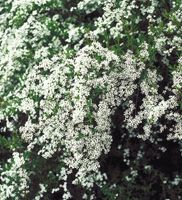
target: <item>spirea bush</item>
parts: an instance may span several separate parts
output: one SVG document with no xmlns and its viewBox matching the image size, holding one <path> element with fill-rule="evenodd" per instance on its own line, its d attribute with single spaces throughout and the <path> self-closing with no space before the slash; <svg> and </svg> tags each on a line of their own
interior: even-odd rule
<svg viewBox="0 0 182 200">
<path fill-rule="evenodd" d="M 154 170 L 151 161 L 156 154 L 155 160 L 162 154 L 174 147 L 165 144 L 172 143 L 178 145 L 181 151 L 182 127 L 182 5 L 180 0 L 163 1 L 148 0 L 16 0 L 0 0 L 0 146 L 0 200 L 16 200 L 89 199 L 106 199 L 113 200 L 134 199 L 147 200 L 150 191 L 155 190 L 152 185 L 144 186 L 150 188 L 145 190 L 144 196 L 138 197 L 133 191 L 137 190 L 137 184 L 146 184 L 135 181 L 142 168 L 145 175 L 149 173 L 151 177 L 160 177 L 163 186 L 161 190 L 165 191 L 164 187 L 172 187 L 178 185 L 182 179 L 182 174 L 176 174 L 173 180 L 168 179 L 165 175 Z M 116 154 L 119 154 L 117 163 L 125 163 L 124 170 L 114 168 L 112 174 L 108 170 L 110 159 L 112 160 Z M 180 192 L 174 190 L 178 196 L 170 199 L 180 199 Z M 165 193 L 160 199 L 167 199 L 169 194 Z M 148 151 L 156 152 L 148 155 Z M 167 182 L 168 186 L 164 186 Z"/>
</svg>

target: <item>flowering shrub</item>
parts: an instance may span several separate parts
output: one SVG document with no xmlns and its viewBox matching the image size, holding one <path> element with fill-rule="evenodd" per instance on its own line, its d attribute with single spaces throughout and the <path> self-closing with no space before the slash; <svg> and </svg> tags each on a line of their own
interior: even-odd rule
<svg viewBox="0 0 182 200">
<path fill-rule="evenodd" d="M 139 164 L 147 152 L 146 142 L 156 146 L 155 151 L 163 153 L 168 150 L 162 142 L 174 142 L 181 146 L 182 132 L 182 119 L 181 115 L 182 103 L 181 99 L 182 79 L 182 26 L 182 3 L 177 0 L 170 1 L 142 0 L 97 0 L 70 1 L 48 0 L 9 0 L 0 2 L 0 95 L 0 120 L 1 124 L 0 141 L 1 147 L 0 174 L 0 200 L 17 199 L 112 199 L 139 199 L 135 196 L 131 196 L 125 193 L 124 184 L 134 183 L 138 174 Z M 103 165 L 108 159 L 103 159 L 108 156 L 112 156 L 113 148 L 118 151 L 125 164 L 129 168 L 126 174 L 122 174 L 123 178 L 114 178 Z M 132 140 L 137 143 L 142 141 L 141 148 L 135 148 L 135 162 L 130 155 L 132 151 L 128 145 Z M 171 184 L 176 186 L 182 180 L 177 173 Z M 144 171 L 150 171 L 152 166 L 144 162 Z M 74 188 L 80 196 L 75 196 Z M 98 195 L 95 188 L 99 188 L 100 192 Z M 164 175 L 161 181 L 166 181 Z M 141 199 L 148 199 L 147 195 Z M 115 170 L 114 174 L 121 173 Z"/>
</svg>

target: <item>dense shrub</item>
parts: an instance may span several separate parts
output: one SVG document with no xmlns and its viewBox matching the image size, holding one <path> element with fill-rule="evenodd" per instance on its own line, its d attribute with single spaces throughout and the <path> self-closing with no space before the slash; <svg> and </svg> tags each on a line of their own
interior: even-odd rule
<svg viewBox="0 0 182 200">
<path fill-rule="evenodd" d="M 101 199 L 118 200 L 129 199 L 133 200 L 162 199 L 181 199 L 182 163 L 181 153 L 182 149 L 182 119 L 181 115 L 182 105 L 182 4 L 180 0 L 166 1 L 148 0 L 85 0 L 81 1 L 61 0 L 0 0 L 0 129 L 0 174 L 0 200 L 41 199 Z"/>
</svg>

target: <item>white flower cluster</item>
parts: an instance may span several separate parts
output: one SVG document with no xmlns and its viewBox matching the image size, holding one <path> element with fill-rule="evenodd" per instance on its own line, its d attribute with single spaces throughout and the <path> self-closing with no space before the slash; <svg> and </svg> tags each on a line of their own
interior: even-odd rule
<svg viewBox="0 0 182 200">
<path fill-rule="evenodd" d="M 46 159 L 52 157 L 55 153 L 64 149 L 64 162 L 69 168 L 78 169 L 77 178 L 83 185 L 91 187 L 93 183 L 87 183 L 86 178 L 89 172 L 96 172 L 99 167 L 98 159 L 103 151 L 108 154 L 112 140 L 111 133 L 111 116 L 117 106 L 121 104 L 122 99 L 127 99 L 133 92 L 135 88 L 133 83 L 140 75 L 143 65 L 137 67 L 137 62 L 131 52 L 123 57 L 123 64 L 114 53 L 102 47 L 99 43 L 95 42 L 90 46 L 86 46 L 78 52 L 73 59 L 63 60 L 56 58 L 49 60 L 43 60 L 39 65 L 34 67 L 28 73 L 24 82 L 25 86 L 16 95 L 21 100 L 19 111 L 25 113 L 29 112 L 29 118 L 25 125 L 19 128 L 22 138 L 29 143 L 28 150 L 33 151 L 35 145 L 42 146 L 38 153 Z M 40 110 L 37 124 L 32 122 L 37 118 L 36 109 L 38 105 Z M 38 98 L 37 102 L 33 101 L 30 96 L 31 93 L 35 94 Z M 44 75 L 44 71 L 49 71 L 49 76 Z M 73 69 L 73 75 L 69 75 Z M 91 181 L 90 177 L 87 181 Z"/>
<path fill-rule="evenodd" d="M 1 169 L 1 173 L 0 182 L 1 180 L 0 189 L 0 199 L 5 200 L 9 198 L 17 200 L 19 199 L 18 196 L 19 194 L 22 198 L 28 192 L 29 188 L 29 175 L 25 169 L 24 168 L 25 161 L 23 155 L 18 153 L 19 152 L 14 152 L 12 156 L 12 159 L 9 159 L 5 167 L 7 168 L 5 171 Z"/>
</svg>

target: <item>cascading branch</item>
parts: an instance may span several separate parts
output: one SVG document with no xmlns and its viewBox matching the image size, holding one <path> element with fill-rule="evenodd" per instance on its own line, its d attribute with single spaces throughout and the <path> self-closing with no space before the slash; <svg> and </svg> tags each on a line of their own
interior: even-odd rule
<svg viewBox="0 0 182 200">
<path fill-rule="evenodd" d="M 101 187 L 107 182 L 107 175 L 100 170 L 100 165 L 99 161 L 103 154 L 109 153 L 112 142 L 112 117 L 118 107 L 122 107 L 124 118 L 122 126 L 130 136 L 152 141 L 159 135 L 165 133 L 167 138 L 180 140 L 182 136 L 181 98 L 182 76 L 182 40 L 181 36 L 182 32 L 182 4 L 176 0 L 169 4 L 153 0 L 147 1 L 124 0 L 82 1 L 37 0 L 13 1 L 0 1 L 0 101 L 1 134 L 0 139 L 1 149 L 4 153 L 0 165 L 0 200 L 17 199 L 53 199 L 52 194 L 60 191 L 63 199 L 71 199 L 72 194 L 68 185 L 78 185 L 84 189 L 83 199 L 97 199 L 93 190 L 95 184 Z"/>
</svg>

